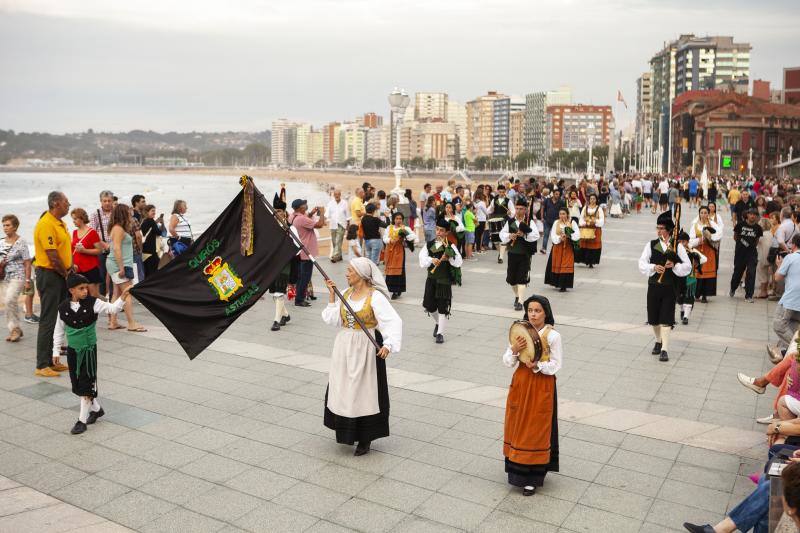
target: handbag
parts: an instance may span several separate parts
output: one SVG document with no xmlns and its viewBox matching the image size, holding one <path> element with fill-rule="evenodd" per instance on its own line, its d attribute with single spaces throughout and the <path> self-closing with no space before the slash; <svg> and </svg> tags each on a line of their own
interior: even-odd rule
<svg viewBox="0 0 800 533">
<path fill-rule="evenodd" d="M 579 230 L 580 240 L 594 240 L 596 237 L 596 233 L 595 228 L 591 227 L 580 227 Z"/>
</svg>

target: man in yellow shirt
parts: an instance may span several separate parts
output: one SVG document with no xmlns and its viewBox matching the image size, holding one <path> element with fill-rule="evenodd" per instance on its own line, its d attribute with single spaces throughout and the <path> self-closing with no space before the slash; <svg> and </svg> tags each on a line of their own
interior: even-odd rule
<svg viewBox="0 0 800 533">
<path fill-rule="evenodd" d="M 728 194 L 728 202 L 732 209 L 741 198 L 741 194 L 737 186 L 733 185 L 731 189 Z"/>
<path fill-rule="evenodd" d="M 365 212 L 365 208 L 363 199 L 365 194 L 363 188 L 359 188 L 355 190 L 355 195 L 351 201 L 350 204 L 351 217 L 350 224 L 360 225 L 361 219 Z"/>
<path fill-rule="evenodd" d="M 67 297 L 66 276 L 72 271 L 72 261 L 71 240 L 65 224 L 61 219 L 68 214 L 70 206 L 68 199 L 62 192 L 54 191 L 48 194 L 48 210 L 38 221 L 34 230 L 34 239 L 36 274 L 36 285 L 39 292 L 41 310 L 37 341 L 37 359 L 35 375 L 43 377 L 57 377 L 61 371 L 69 369 L 64 364 L 53 364 L 52 357 L 54 331 L 58 315 L 58 306 Z"/>
</svg>

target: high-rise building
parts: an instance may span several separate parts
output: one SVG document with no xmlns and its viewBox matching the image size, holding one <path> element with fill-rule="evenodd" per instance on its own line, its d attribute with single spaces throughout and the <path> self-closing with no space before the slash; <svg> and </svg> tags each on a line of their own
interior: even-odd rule
<svg viewBox="0 0 800 533">
<path fill-rule="evenodd" d="M 329 164 L 341 162 L 342 161 L 339 147 L 339 129 L 341 128 L 341 124 L 337 122 L 331 122 L 323 127 L 323 155 L 322 159 Z"/>
<path fill-rule="evenodd" d="M 295 159 L 298 164 L 313 164 L 315 161 L 309 161 L 308 146 L 309 136 L 312 130 L 311 126 L 306 123 L 295 123 L 296 139 Z"/>
<path fill-rule="evenodd" d="M 414 120 L 421 122 L 448 122 L 448 94 L 443 92 L 417 92 L 415 95 L 415 101 L 413 109 L 414 113 Z"/>
<path fill-rule="evenodd" d="M 511 157 L 511 115 L 515 113 L 522 113 L 523 119 L 523 124 L 515 134 L 521 143 L 522 131 L 524 128 L 524 122 L 525 100 L 518 97 L 503 97 L 495 100 L 493 104 L 492 147 L 492 157 L 496 158 Z M 521 146 L 517 152 L 518 154 L 521 150 Z"/>
<path fill-rule="evenodd" d="M 525 110 L 521 110 L 517 109 L 510 112 L 509 119 L 509 157 L 512 159 L 516 158 L 523 150 L 525 121 Z"/>
<path fill-rule="evenodd" d="M 324 150 L 323 131 L 313 130 L 309 134 L 308 138 L 307 159 L 307 164 L 311 166 L 324 159 L 323 156 Z"/>
<path fill-rule="evenodd" d="M 795 105 L 800 105 L 800 67 L 794 67 L 792 68 L 784 68 L 783 73 L 783 87 L 782 98 L 783 103 Z"/>
<path fill-rule="evenodd" d="M 390 125 L 386 124 L 375 128 L 371 128 L 367 130 L 367 151 L 366 155 L 367 159 L 378 160 L 383 160 L 390 162 L 391 157 L 390 153 L 391 133 Z"/>
<path fill-rule="evenodd" d="M 467 159 L 474 160 L 477 156 L 494 157 L 493 131 L 495 118 L 495 110 L 494 101 L 508 97 L 495 91 L 489 91 L 486 95 L 480 96 L 466 104 L 467 121 Z"/>
<path fill-rule="evenodd" d="M 341 154 L 341 161 L 345 161 L 349 159 L 354 159 L 356 163 L 363 163 L 366 158 L 366 135 L 367 129 L 357 123 L 347 123 L 342 125 L 339 131 L 339 143 Z"/>
<path fill-rule="evenodd" d="M 414 122 L 410 129 L 410 157 L 420 157 L 427 162 L 430 158 L 436 160 L 439 166 L 453 168 L 459 155 L 457 127 L 454 123 L 435 121 L 437 122 Z"/>
<path fill-rule="evenodd" d="M 555 105 L 568 105 L 572 103 L 570 86 L 562 86 L 556 91 L 546 91 L 527 94 L 525 98 L 525 117 L 523 149 L 539 158 L 544 157 L 549 151 L 547 140 L 547 107 Z"/>
<path fill-rule="evenodd" d="M 663 147 L 661 167 L 665 169 L 668 158 L 668 138 L 669 106 L 677 95 L 690 90 L 724 89 L 734 92 L 746 92 L 749 84 L 749 69 L 751 45 L 747 43 L 735 43 L 730 36 L 696 37 L 692 34 L 682 34 L 678 39 L 665 44 L 650 60 L 652 79 L 652 104 L 651 127 L 654 147 Z"/>
<path fill-rule="evenodd" d="M 634 140 L 634 154 L 642 154 L 645 148 L 651 135 L 652 119 L 652 72 L 646 71 L 638 78 L 636 83 L 637 87 L 636 116 Z"/>
<path fill-rule="evenodd" d="M 459 150 L 458 159 L 463 159 L 467 157 L 467 118 L 466 107 L 458 102 L 450 100 L 448 99 L 447 122 L 455 125 L 459 143 L 458 141 Z"/>
<path fill-rule="evenodd" d="M 611 106 L 579 105 L 558 105 L 548 107 L 548 132 L 552 151 L 563 150 L 567 151 L 588 149 L 590 139 L 593 146 L 609 145 L 613 141 L 614 129 L 614 124 Z"/>
<path fill-rule="evenodd" d="M 296 125 L 286 119 L 279 119 L 272 122 L 271 139 L 271 145 L 272 163 L 278 165 L 294 165 L 296 162 Z"/>
<path fill-rule="evenodd" d="M 357 122 L 363 126 L 367 128 L 375 128 L 383 124 L 383 117 L 373 112 L 369 112 L 358 118 Z"/>
</svg>

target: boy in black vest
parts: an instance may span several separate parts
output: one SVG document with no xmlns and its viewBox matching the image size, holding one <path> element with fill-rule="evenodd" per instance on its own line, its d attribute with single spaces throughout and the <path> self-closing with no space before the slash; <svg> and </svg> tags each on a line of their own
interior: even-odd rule
<svg viewBox="0 0 800 533">
<path fill-rule="evenodd" d="M 85 432 L 88 424 L 92 424 L 105 413 L 97 400 L 97 387 L 96 380 L 97 366 L 96 321 L 100 313 L 120 313 L 129 295 L 129 287 L 123 290 L 118 300 L 112 304 L 90 296 L 88 290 L 88 280 L 82 275 L 73 273 L 68 276 L 66 283 L 71 297 L 59 305 L 57 322 L 55 328 L 53 342 L 53 363 L 59 364 L 62 351 L 66 352 L 72 388 L 72 392 L 81 398 L 79 419 L 71 430 L 72 435 Z"/>
<path fill-rule="evenodd" d="M 504 220 L 513 215 L 514 211 L 514 206 L 510 199 L 506 195 L 506 188 L 502 184 L 497 186 L 497 196 L 491 201 L 487 212 L 494 218 L 503 218 Z M 506 249 L 505 245 L 500 242 L 497 262 L 502 264 Z"/>
<path fill-rule="evenodd" d="M 691 271 L 692 265 L 683 245 L 673 241 L 672 233 L 675 226 L 669 210 L 660 214 L 657 220 L 657 230 L 658 238 L 648 242 L 645 246 L 638 264 L 640 272 L 648 277 L 647 306 L 648 323 L 653 327 L 655 342 L 652 354 L 659 355 L 659 361 L 668 362 L 668 352 L 669 334 L 675 323 L 674 315 L 678 288 L 678 278 L 687 276 Z"/>
<path fill-rule="evenodd" d="M 463 260 L 454 242 L 450 240 L 449 230 L 451 226 L 447 220 L 441 218 L 437 220 L 436 233 L 436 239 L 428 246 L 422 248 L 419 255 L 420 268 L 427 268 L 427 276 L 423 300 L 423 306 L 426 311 L 436 322 L 433 335 L 439 345 L 445 341 L 443 335 L 450 312 L 452 297 L 452 285 L 461 283 L 461 267 Z"/>
<path fill-rule="evenodd" d="M 530 282 L 531 259 L 534 252 L 535 243 L 539 237 L 539 233 L 535 225 L 526 224 L 528 206 L 521 197 L 515 205 L 515 215 L 507 219 L 499 234 L 501 242 L 507 246 L 508 258 L 506 282 L 510 285 L 515 296 L 514 309 L 520 312 L 523 308 L 524 294 L 525 288 Z"/>
</svg>

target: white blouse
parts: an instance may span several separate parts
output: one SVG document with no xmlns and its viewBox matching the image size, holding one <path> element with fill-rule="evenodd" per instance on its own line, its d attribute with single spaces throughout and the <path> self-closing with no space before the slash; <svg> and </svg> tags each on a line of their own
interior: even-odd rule
<svg viewBox="0 0 800 533">
<path fill-rule="evenodd" d="M 589 213 L 595 217 L 594 226 L 598 228 L 602 228 L 605 220 L 603 210 L 599 206 L 595 209 L 595 213 Z M 590 208 L 587 204 L 583 209 L 579 218 L 579 225 L 583 227 L 586 226 L 586 221 L 585 219 Z"/>
<path fill-rule="evenodd" d="M 62 346 L 66 346 L 66 334 L 65 336 L 66 325 L 59 315 L 55 326 L 53 338 L 53 349 L 52 356 L 60 356 L 61 352 Z M 107 313 L 108 314 L 115 314 L 120 312 L 124 308 L 125 300 L 121 298 L 117 299 L 113 304 L 111 304 L 98 298 L 95 301 L 93 308 L 95 314 Z M 70 301 L 70 307 L 73 311 L 77 311 L 80 306 L 80 302 Z"/>
<path fill-rule="evenodd" d="M 561 237 L 557 230 L 560 223 L 560 221 L 556 221 L 553 225 L 550 234 L 550 241 L 554 244 L 561 244 Z M 573 232 L 569 239 L 576 242 L 580 240 L 579 228 L 577 223 L 572 219 L 569 226 Z"/>
<path fill-rule="evenodd" d="M 398 231 L 401 229 L 405 229 L 408 234 L 405 239 L 410 242 L 417 243 L 418 239 L 416 233 L 409 227 L 404 225 L 399 228 Z M 395 225 L 389 225 L 386 229 L 383 235 L 382 239 L 385 244 L 390 244 L 390 234 Z"/>
<path fill-rule="evenodd" d="M 697 232 L 698 228 L 702 232 L 703 227 L 698 219 L 692 225 L 690 229 L 689 236 L 690 236 L 689 245 L 691 248 L 695 248 L 702 243 L 703 237 L 697 237 Z M 722 238 L 722 230 L 714 221 L 709 219 L 709 226 L 716 231 L 710 235 L 713 242 L 719 242 Z"/>
<path fill-rule="evenodd" d="M 686 250 L 682 244 L 678 244 L 677 249 L 677 254 L 682 262 L 674 264 L 672 270 L 674 275 L 681 277 L 687 276 L 692 271 L 692 265 L 688 257 Z M 652 253 L 651 242 L 645 244 L 642 254 L 639 259 L 638 264 L 640 273 L 648 277 L 655 275 L 655 264 L 650 262 Z M 663 250 L 667 250 L 670 244 L 664 240 L 660 240 L 660 244 Z"/>
<path fill-rule="evenodd" d="M 524 240 L 529 242 L 533 242 L 537 241 L 540 235 L 537 226 L 533 220 L 530 225 L 531 231 L 524 235 Z M 500 239 L 503 244 L 507 244 L 511 239 L 511 235 L 512 235 L 509 231 L 509 221 L 506 221 L 501 230 L 499 234 Z M 517 221 L 518 225 L 521 221 Z"/>
<path fill-rule="evenodd" d="M 372 294 L 371 306 L 378 323 L 377 328 L 383 337 L 383 345 L 389 349 L 391 353 L 397 353 L 401 350 L 402 330 L 402 319 L 394 309 L 386 297 L 375 289 Z M 339 301 L 329 304 L 322 310 L 322 318 L 325 324 L 338 327 L 342 326 L 340 307 L 344 305 Z M 367 299 L 353 300 L 349 295 L 347 301 L 354 312 L 361 311 Z"/>
<path fill-rule="evenodd" d="M 562 342 L 560 334 L 552 328 L 547 335 L 547 341 L 550 351 L 550 357 L 549 361 L 543 362 L 539 361 L 532 370 L 534 373 L 539 372 L 546 375 L 554 375 L 559 371 L 562 366 Z M 503 364 L 508 367 L 514 367 L 518 362 L 518 354 L 513 353 L 511 345 L 509 345 L 502 357 Z M 544 329 L 539 330 L 540 335 Z"/>
<path fill-rule="evenodd" d="M 420 267 L 426 269 L 433 264 L 433 260 L 430 256 L 428 250 L 428 246 L 423 246 L 420 251 L 419 258 Z M 454 250 L 455 254 L 453 258 L 447 258 L 451 266 L 458 268 L 462 266 L 463 262 L 463 259 L 457 247 L 451 243 L 450 247 Z"/>
</svg>

